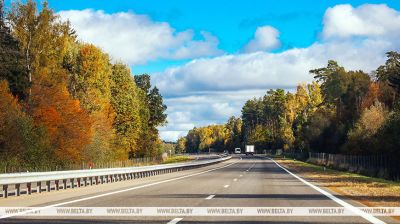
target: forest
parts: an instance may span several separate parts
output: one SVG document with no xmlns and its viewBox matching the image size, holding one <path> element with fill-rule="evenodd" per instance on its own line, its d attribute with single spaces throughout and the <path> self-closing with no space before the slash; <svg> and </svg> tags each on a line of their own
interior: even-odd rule
<svg viewBox="0 0 400 224">
<path fill-rule="evenodd" d="M 128 65 L 121 62 L 113 62 L 109 55 L 94 45 L 79 41 L 76 33 L 68 21 L 62 21 L 45 1 L 39 8 L 33 0 L 29 0 L 24 3 L 17 1 L 12 3 L 10 10 L 5 11 L 0 0 L 0 153 L 0 166 L 13 166 L 36 167 L 45 165 L 63 167 L 84 162 L 93 162 L 120 161 L 134 158 L 159 156 L 163 149 L 157 128 L 166 123 L 166 108 L 159 90 L 151 84 L 150 76 L 146 74 L 133 76 Z"/>
<path fill-rule="evenodd" d="M 231 117 L 226 124 L 195 128 L 189 131 L 187 135 L 178 140 L 177 150 L 189 152 L 197 152 L 206 151 L 210 148 L 232 152 L 235 147 L 243 148 L 245 144 L 254 144 L 258 150 L 282 149 L 291 151 L 337 153 L 353 155 L 360 155 L 383 154 L 395 156 L 400 156 L 400 61 L 400 54 L 396 52 L 388 52 L 386 62 L 369 74 L 360 70 L 350 72 L 333 60 L 328 62 L 326 67 L 314 69 L 309 71 L 314 78 L 311 84 L 299 84 L 295 90 L 287 91 L 281 89 L 269 90 L 263 97 L 250 99 L 244 104 L 240 118 Z"/>
</svg>

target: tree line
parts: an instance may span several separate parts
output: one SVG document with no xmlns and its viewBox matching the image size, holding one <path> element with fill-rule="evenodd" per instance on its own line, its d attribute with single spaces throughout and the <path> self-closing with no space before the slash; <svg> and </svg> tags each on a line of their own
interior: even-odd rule
<svg viewBox="0 0 400 224">
<path fill-rule="evenodd" d="M 361 70 L 349 71 L 334 61 L 329 61 L 326 67 L 314 69 L 308 72 L 315 77 L 312 83 L 298 85 L 295 91 L 286 91 L 282 89 L 269 90 L 263 97 L 250 99 L 243 105 L 241 118 L 231 118 L 225 125 L 213 125 L 190 130 L 186 136 L 179 139 L 177 149 L 183 151 L 194 152 L 204 150 L 210 147 L 217 147 L 221 150 L 233 151 L 233 147 L 242 147 L 246 144 L 254 144 L 257 149 L 276 149 L 351 154 L 372 154 L 379 153 L 383 154 L 400 155 L 400 99 L 400 54 L 393 51 L 387 53 L 386 63 L 380 66 L 369 75 Z M 232 132 L 232 120 L 239 126 L 236 132 Z"/>
<path fill-rule="evenodd" d="M 10 10 L 4 13 L 2 0 L 0 3 L 0 160 L 0 164 L 11 166 L 16 165 L 32 166 L 53 165 L 63 166 L 85 162 L 100 162 L 130 159 L 136 157 L 151 157 L 159 155 L 163 149 L 157 127 L 166 124 L 165 105 L 158 89 L 151 84 L 150 76 L 146 74 L 133 76 L 128 66 L 121 62 L 113 63 L 109 55 L 94 45 L 79 41 L 76 33 L 70 23 L 62 21 L 47 4 L 46 0 L 39 9 L 34 0 L 29 0 L 25 3 L 13 2 Z"/>
</svg>

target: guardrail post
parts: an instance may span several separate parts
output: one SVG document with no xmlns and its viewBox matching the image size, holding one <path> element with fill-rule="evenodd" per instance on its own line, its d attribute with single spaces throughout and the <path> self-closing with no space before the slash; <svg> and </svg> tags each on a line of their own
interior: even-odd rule
<svg viewBox="0 0 400 224">
<path fill-rule="evenodd" d="M 42 182 L 37 182 L 37 193 L 41 193 L 42 192 L 41 183 Z"/>
<path fill-rule="evenodd" d="M 15 184 L 15 194 L 16 196 L 20 196 L 20 184 Z"/>
<path fill-rule="evenodd" d="M 59 180 L 55 180 L 55 190 L 59 191 Z"/>
<path fill-rule="evenodd" d="M 63 189 L 66 190 L 67 188 L 67 180 L 65 179 L 63 179 Z"/>
<path fill-rule="evenodd" d="M 8 185 L 3 185 L 3 197 L 6 198 L 8 197 Z"/>
<path fill-rule="evenodd" d="M 50 192 L 51 190 L 51 183 L 52 182 L 48 181 L 46 183 L 47 192 Z"/>
<path fill-rule="evenodd" d="M 30 194 L 32 193 L 31 184 L 32 183 L 27 183 L 27 194 L 31 195 Z"/>
<path fill-rule="evenodd" d="M 78 188 L 81 187 L 81 178 L 77 178 L 77 186 Z"/>
<path fill-rule="evenodd" d="M 89 177 L 90 185 L 93 185 L 93 177 Z"/>
<path fill-rule="evenodd" d="M 75 188 L 74 180 L 76 179 L 72 178 L 70 179 L 71 185 L 71 189 L 74 188 Z"/>
<path fill-rule="evenodd" d="M 99 184 L 99 180 L 97 175 L 95 178 L 95 182 L 97 186 Z"/>
</svg>

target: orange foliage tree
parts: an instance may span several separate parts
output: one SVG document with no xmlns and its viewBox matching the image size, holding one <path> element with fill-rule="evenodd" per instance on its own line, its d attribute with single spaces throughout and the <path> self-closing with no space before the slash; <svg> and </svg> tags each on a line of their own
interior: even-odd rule
<svg viewBox="0 0 400 224">
<path fill-rule="evenodd" d="M 32 115 L 36 122 L 43 124 L 47 130 L 52 144 L 55 148 L 55 152 L 59 160 L 68 163 L 73 163 L 80 162 L 82 158 L 82 152 L 85 146 L 90 143 L 90 140 L 92 135 L 91 128 L 92 122 L 87 112 L 81 108 L 79 100 L 72 99 L 66 87 L 63 83 L 49 83 L 43 82 L 39 85 L 33 85 L 30 106 Z"/>
</svg>

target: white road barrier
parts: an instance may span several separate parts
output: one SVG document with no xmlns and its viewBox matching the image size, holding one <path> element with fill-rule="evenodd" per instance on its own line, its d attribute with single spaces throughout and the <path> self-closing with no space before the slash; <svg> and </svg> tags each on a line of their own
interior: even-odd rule
<svg viewBox="0 0 400 224">
<path fill-rule="evenodd" d="M 169 173 L 204 166 L 224 161 L 230 159 L 230 155 L 216 159 L 191 161 L 191 162 L 147 166 L 139 167 L 128 167 L 120 168 L 98 169 L 75 170 L 65 171 L 41 172 L 22 173 L 0 174 L 0 184 L 2 187 L 1 197 L 7 197 L 11 195 L 19 196 L 21 194 L 41 193 L 43 191 L 57 190 L 92 185 L 102 184 L 119 181 L 128 180 Z M 15 187 L 10 192 L 9 186 Z M 22 190 L 21 186 L 26 186 L 26 189 Z M 42 183 L 44 183 L 44 188 L 42 187 Z"/>
</svg>

